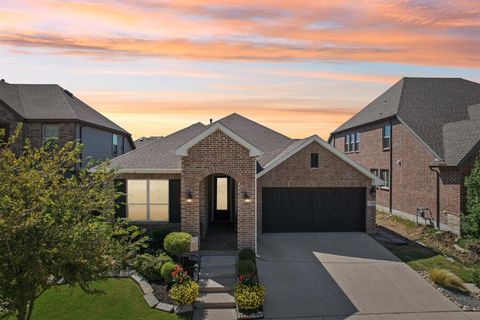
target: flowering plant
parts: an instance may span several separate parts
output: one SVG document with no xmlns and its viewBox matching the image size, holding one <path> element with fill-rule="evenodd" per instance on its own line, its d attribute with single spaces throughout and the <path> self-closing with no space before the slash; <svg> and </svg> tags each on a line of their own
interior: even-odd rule
<svg viewBox="0 0 480 320">
<path fill-rule="evenodd" d="M 257 283 L 258 282 L 256 278 L 255 273 L 248 273 L 246 274 L 242 274 L 238 277 L 238 281 L 239 283 L 247 286 L 251 286 Z"/>
<path fill-rule="evenodd" d="M 191 277 L 189 276 L 187 271 L 184 271 L 182 267 L 178 265 L 177 264 L 172 272 L 172 279 L 174 284 L 183 284 L 183 283 L 191 281 Z"/>
</svg>

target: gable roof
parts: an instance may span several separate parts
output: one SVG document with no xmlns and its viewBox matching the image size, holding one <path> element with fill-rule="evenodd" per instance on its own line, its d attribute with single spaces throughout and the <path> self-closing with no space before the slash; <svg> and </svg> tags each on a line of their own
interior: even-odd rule
<svg viewBox="0 0 480 320">
<path fill-rule="evenodd" d="M 0 81 L 0 99 L 24 119 L 29 120 L 58 120 L 77 121 L 86 123 L 103 128 L 128 135 L 131 135 L 125 130 L 89 106 L 68 91 L 55 84 L 11 84 L 4 81 Z"/>
<path fill-rule="evenodd" d="M 473 143 L 463 143 L 463 147 L 453 150 L 449 149 L 455 147 L 452 141 L 461 140 L 461 134 L 473 132 L 474 136 L 467 139 L 475 138 L 475 131 L 467 123 L 460 123 L 450 126 L 446 124 L 457 122 L 461 122 L 475 119 L 480 113 L 476 107 L 480 102 L 480 84 L 460 78 L 403 78 L 334 131 L 332 134 L 338 133 L 394 116 L 414 133 L 442 163 L 450 165 L 457 165 L 462 159 L 468 155 L 471 149 L 467 147 Z"/>
<path fill-rule="evenodd" d="M 166 136 L 161 139 L 145 145 L 135 150 L 133 150 L 111 160 L 110 167 L 117 169 L 121 172 L 139 172 L 137 173 L 166 172 L 179 173 L 181 169 L 181 157 L 174 153 L 178 148 L 204 131 L 206 126 L 200 122 Z"/>
<path fill-rule="evenodd" d="M 382 180 L 365 168 L 355 161 L 350 158 L 316 135 L 313 135 L 309 137 L 301 140 L 296 141 L 276 157 L 265 166 L 264 170 L 257 174 L 257 178 L 258 178 L 264 175 L 295 154 L 297 153 L 309 145 L 315 142 L 319 144 L 328 151 L 329 151 L 363 174 L 367 177 L 372 179 L 372 185 L 382 185 L 384 184 L 383 180 Z"/>
<path fill-rule="evenodd" d="M 252 157 L 257 157 L 263 155 L 263 152 L 258 149 L 242 137 L 237 134 L 226 127 L 220 122 L 218 122 L 207 127 L 207 129 L 202 132 L 198 135 L 191 139 L 181 146 L 176 150 L 176 155 L 183 156 L 187 156 L 190 148 L 195 145 L 209 136 L 214 132 L 218 130 L 222 132 L 249 150 L 249 155 Z"/>
<path fill-rule="evenodd" d="M 163 136 L 151 136 L 149 137 L 141 137 L 134 141 L 136 148 L 139 148 L 150 143 L 157 141 L 163 138 Z"/>
</svg>

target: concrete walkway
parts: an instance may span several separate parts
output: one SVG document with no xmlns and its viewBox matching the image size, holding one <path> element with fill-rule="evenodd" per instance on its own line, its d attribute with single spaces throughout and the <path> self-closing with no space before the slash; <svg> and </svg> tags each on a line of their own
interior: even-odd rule
<svg viewBox="0 0 480 320">
<path fill-rule="evenodd" d="M 478 320 L 478 314 L 462 312 L 455 304 L 441 294 L 414 271 L 365 233 L 286 233 L 284 234 L 264 234 L 259 237 L 259 257 L 257 264 L 260 280 L 266 286 L 266 299 L 264 307 L 265 319 L 286 319 L 371 320 L 389 319 L 400 320 L 428 319 L 441 320 Z"/>
</svg>

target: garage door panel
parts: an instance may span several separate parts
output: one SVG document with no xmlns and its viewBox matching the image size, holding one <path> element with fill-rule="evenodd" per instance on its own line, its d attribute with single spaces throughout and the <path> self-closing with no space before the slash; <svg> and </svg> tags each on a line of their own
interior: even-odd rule
<svg viewBox="0 0 480 320">
<path fill-rule="evenodd" d="M 262 197 L 263 232 L 320 232 L 365 231 L 365 188 L 262 188 Z"/>
</svg>

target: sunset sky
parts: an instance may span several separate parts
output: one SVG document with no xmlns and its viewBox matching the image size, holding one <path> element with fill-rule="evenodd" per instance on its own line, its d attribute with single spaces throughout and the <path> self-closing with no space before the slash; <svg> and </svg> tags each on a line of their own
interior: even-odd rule
<svg viewBox="0 0 480 320">
<path fill-rule="evenodd" d="M 239 113 L 294 138 L 300 138 L 316 133 L 326 139 L 331 131 L 404 76 L 460 77 L 480 82 L 480 4 L 478 0 L 321 1 L 265 0 L 258 1 L 236 0 L 164 0 L 82 1 L 0 0 L 0 77 L 11 83 L 56 83 L 71 91 L 78 97 L 132 133 L 134 138 L 153 135 L 164 135 L 198 121 L 206 123 L 209 118 L 217 119 L 233 112 Z"/>
</svg>

